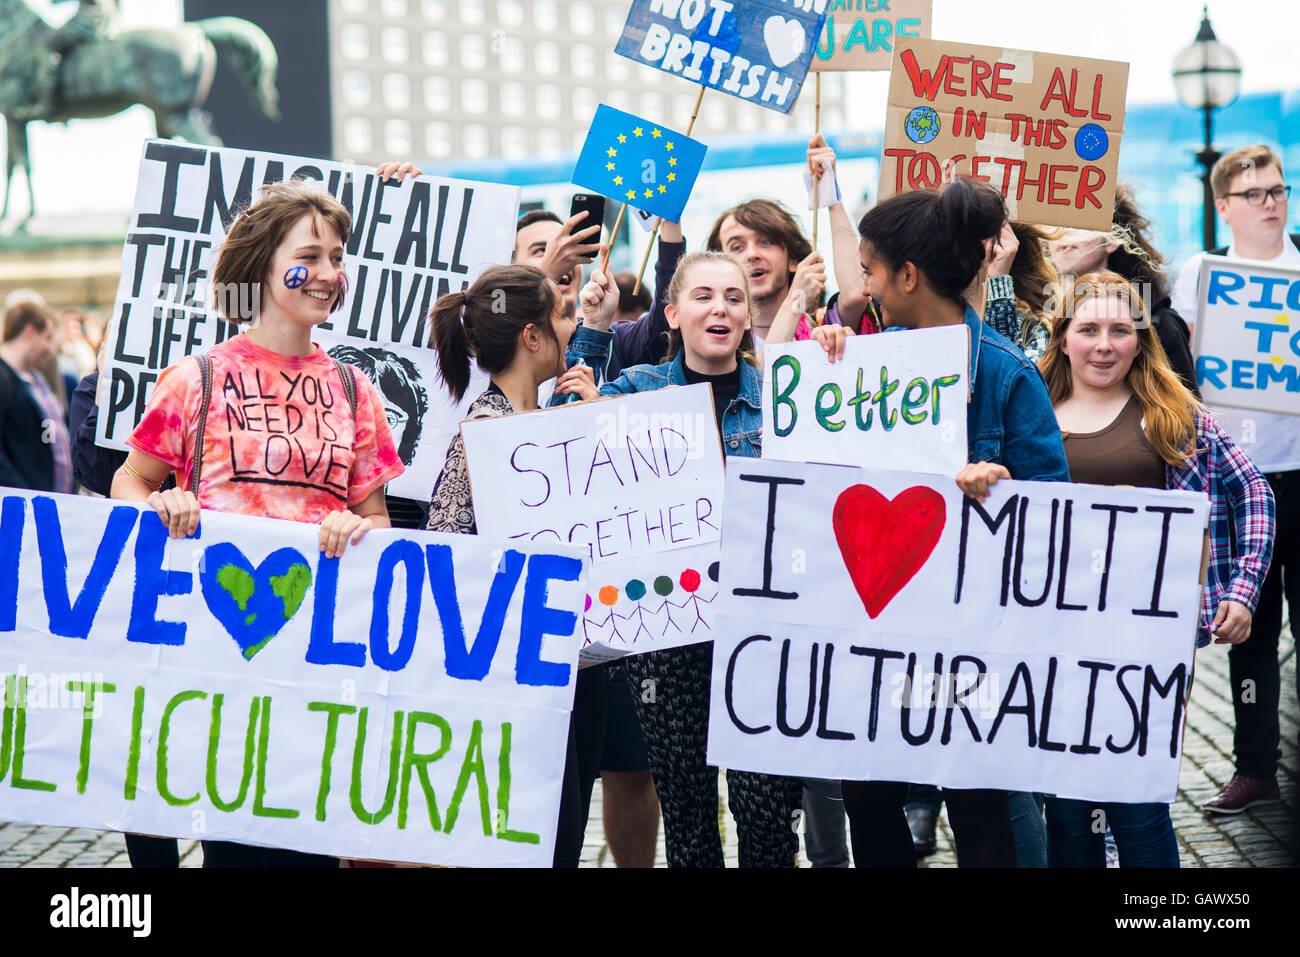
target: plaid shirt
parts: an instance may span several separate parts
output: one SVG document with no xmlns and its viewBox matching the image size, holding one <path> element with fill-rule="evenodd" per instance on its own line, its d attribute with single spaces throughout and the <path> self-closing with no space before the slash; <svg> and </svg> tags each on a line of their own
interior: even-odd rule
<svg viewBox="0 0 1300 957">
<path fill-rule="evenodd" d="M 1206 493 L 1210 500 L 1210 549 L 1206 583 L 1202 598 L 1201 621 L 1197 643 L 1200 648 L 1210 643 L 1209 629 L 1220 601 L 1227 600 L 1238 602 L 1254 613 L 1262 583 L 1271 561 L 1275 531 L 1275 500 L 1265 478 L 1219 425 L 1211 413 L 1202 409 L 1196 419 L 1196 455 L 1182 467 L 1166 466 L 1166 488 Z"/>
</svg>

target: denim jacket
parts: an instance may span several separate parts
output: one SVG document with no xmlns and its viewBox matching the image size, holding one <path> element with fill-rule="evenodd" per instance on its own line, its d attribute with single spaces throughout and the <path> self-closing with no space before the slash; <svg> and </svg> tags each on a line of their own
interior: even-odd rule
<svg viewBox="0 0 1300 957">
<path fill-rule="evenodd" d="M 981 321 L 973 309 L 967 305 L 964 320 L 970 332 L 970 400 L 968 408 L 968 461 L 1002 463 L 1016 480 L 1069 481 L 1068 467 L 1059 427 L 1041 374 L 1016 346 Z"/>
<path fill-rule="evenodd" d="M 758 458 L 761 454 L 762 415 L 760 401 L 762 372 L 744 360 L 739 362 L 740 371 L 739 394 L 724 411 L 722 421 L 723 453 L 728 455 Z M 679 352 L 673 360 L 656 366 L 640 365 L 627 368 L 619 378 L 600 387 L 600 394 L 606 396 L 632 394 L 656 390 L 669 385 L 687 385 L 684 364 L 684 353 Z"/>
</svg>

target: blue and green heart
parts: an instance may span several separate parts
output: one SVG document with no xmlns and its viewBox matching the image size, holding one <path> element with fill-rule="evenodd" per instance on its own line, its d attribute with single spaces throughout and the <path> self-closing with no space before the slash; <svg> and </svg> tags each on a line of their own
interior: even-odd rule
<svg viewBox="0 0 1300 957">
<path fill-rule="evenodd" d="M 298 611 L 312 580 L 311 569 L 303 555 L 293 548 L 281 548 L 271 553 L 256 568 L 234 544 L 224 542 L 206 548 L 200 579 L 202 592 L 209 609 L 234 639 L 246 660 L 250 660 L 277 635 Z"/>
</svg>

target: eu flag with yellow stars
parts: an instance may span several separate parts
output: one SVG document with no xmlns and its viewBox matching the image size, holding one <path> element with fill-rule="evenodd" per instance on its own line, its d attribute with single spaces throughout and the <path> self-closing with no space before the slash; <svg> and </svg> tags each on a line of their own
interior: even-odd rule
<svg viewBox="0 0 1300 957">
<path fill-rule="evenodd" d="M 679 222 L 706 153 L 705 145 L 678 132 L 602 104 L 598 108 L 574 170 L 572 182 L 576 185 L 672 222 Z"/>
</svg>

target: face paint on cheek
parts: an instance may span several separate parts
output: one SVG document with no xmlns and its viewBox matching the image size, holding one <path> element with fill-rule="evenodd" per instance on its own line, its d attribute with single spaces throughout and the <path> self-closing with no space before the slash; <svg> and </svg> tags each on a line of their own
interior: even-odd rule
<svg viewBox="0 0 1300 957">
<path fill-rule="evenodd" d="M 283 277 L 283 283 L 286 288 L 293 289 L 299 288 L 307 282 L 308 270 L 303 265 L 296 265 L 287 270 Z"/>
</svg>

